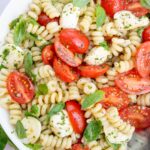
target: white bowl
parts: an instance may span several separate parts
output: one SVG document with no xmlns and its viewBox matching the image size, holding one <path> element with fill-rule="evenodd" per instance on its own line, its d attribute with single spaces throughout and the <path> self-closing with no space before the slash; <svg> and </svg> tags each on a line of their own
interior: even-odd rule
<svg viewBox="0 0 150 150">
<path fill-rule="evenodd" d="M 9 31 L 9 26 L 8 26 L 11 21 L 16 18 L 21 14 L 25 12 L 29 7 L 28 8 L 29 2 L 30 4 L 32 0 L 11 0 L 10 2 L 0 17 L 0 47 L 4 44 L 4 40 L 6 36 L 6 35 Z M 10 125 L 9 120 L 9 115 L 7 111 L 0 107 L 0 123 L 3 128 L 7 134 L 8 136 L 16 146 L 19 150 L 30 150 L 25 146 L 21 142 L 17 137 L 14 131 L 14 128 Z"/>
</svg>

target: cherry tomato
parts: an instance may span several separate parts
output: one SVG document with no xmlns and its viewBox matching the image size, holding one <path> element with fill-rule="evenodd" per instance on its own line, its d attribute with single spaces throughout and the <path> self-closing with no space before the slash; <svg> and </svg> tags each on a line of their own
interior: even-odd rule
<svg viewBox="0 0 150 150">
<path fill-rule="evenodd" d="M 89 149 L 86 145 L 85 147 L 81 144 L 75 144 L 73 145 L 71 150 L 89 150 Z"/>
<path fill-rule="evenodd" d="M 139 0 L 134 1 L 136 0 L 132 0 L 127 3 L 127 8 L 126 9 L 130 11 L 136 15 L 138 17 L 140 17 L 146 15 L 149 11 L 149 10 L 145 8 L 140 4 Z"/>
<path fill-rule="evenodd" d="M 88 48 L 90 43 L 87 37 L 86 36 L 86 35 L 75 29 L 63 29 L 60 33 L 60 40 L 63 45 L 67 46 L 70 51 L 71 49 L 71 51 L 76 53 L 80 53 L 82 54 L 87 52 L 88 50 Z"/>
<path fill-rule="evenodd" d="M 31 101 L 33 98 L 35 94 L 35 90 L 33 85 L 29 78 L 23 74 L 19 72 L 15 71 L 11 73 L 10 73 L 7 80 L 7 88 L 9 93 L 13 100 L 19 103 L 20 104 L 25 104 Z"/>
<path fill-rule="evenodd" d="M 142 36 L 144 43 L 146 41 L 150 41 L 150 25 L 149 27 L 145 28 L 143 32 Z"/>
<path fill-rule="evenodd" d="M 72 52 L 68 49 L 58 40 L 56 40 L 54 44 L 55 46 L 55 51 L 57 55 L 61 60 L 67 64 L 72 67 L 76 67 L 80 65 L 82 62 L 82 61 L 79 57 L 75 56 L 73 52 Z"/>
<path fill-rule="evenodd" d="M 42 59 L 45 65 L 46 64 L 50 64 L 52 62 L 54 55 L 54 45 L 49 45 L 45 47 L 44 47 L 42 51 Z"/>
<path fill-rule="evenodd" d="M 59 59 L 58 58 L 54 58 L 53 65 L 54 70 L 57 76 L 62 80 L 66 82 L 72 82 L 77 80 L 78 78 L 78 74 L 74 71 L 73 70 L 70 66 L 67 65 Z"/>
<path fill-rule="evenodd" d="M 135 106 L 130 106 L 121 111 L 120 114 L 121 118 L 126 121 L 130 122 L 130 124 L 134 126 L 137 129 L 142 129 L 150 127 L 150 108 L 146 107 L 145 107 L 134 105 Z"/>
<path fill-rule="evenodd" d="M 103 90 L 105 93 L 105 98 L 100 102 L 103 106 L 103 107 L 107 109 L 108 108 L 112 106 L 114 106 L 118 108 L 118 110 L 120 110 L 128 106 L 130 101 L 127 94 L 119 89 L 120 88 L 114 87 L 108 87 L 100 89 Z"/>
<path fill-rule="evenodd" d="M 54 18 L 52 19 L 47 16 L 43 11 L 38 17 L 38 23 L 43 26 L 45 26 L 50 22 L 59 22 L 59 18 Z"/>
<path fill-rule="evenodd" d="M 115 80 L 116 85 L 123 91 L 130 94 L 134 94 L 138 95 L 143 94 L 150 92 L 150 79 L 147 79 L 141 78 L 137 71 L 138 70 L 132 70 L 124 73 L 122 73 L 118 75 L 117 76 Z"/>
<path fill-rule="evenodd" d="M 109 68 L 109 66 L 105 64 L 104 65 L 98 66 L 83 65 L 78 67 L 80 75 L 84 77 L 95 78 L 99 76 L 105 74 L 103 73 L 107 73 L 106 72 Z"/>
<path fill-rule="evenodd" d="M 105 10 L 107 14 L 111 17 L 113 17 L 115 13 L 116 13 L 122 10 L 125 10 L 125 4 L 126 0 L 102 0 L 101 3 L 102 6 Z"/>
<path fill-rule="evenodd" d="M 82 134 L 86 126 L 86 120 L 84 116 L 84 111 L 81 110 L 81 106 L 77 101 L 73 100 L 69 101 L 67 101 L 66 104 L 66 109 L 68 113 L 71 124 L 74 130 L 74 132 L 76 132 L 78 134 Z"/>
<path fill-rule="evenodd" d="M 150 77 L 150 41 L 148 42 L 146 42 L 142 44 L 141 45 L 138 49 L 136 57 L 136 67 L 141 77 L 146 78 Z"/>
</svg>

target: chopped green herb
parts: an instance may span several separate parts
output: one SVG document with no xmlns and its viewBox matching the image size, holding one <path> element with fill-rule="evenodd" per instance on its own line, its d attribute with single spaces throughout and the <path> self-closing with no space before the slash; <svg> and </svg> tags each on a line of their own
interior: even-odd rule
<svg viewBox="0 0 150 150">
<path fill-rule="evenodd" d="M 16 131 L 18 138 L 22 139 L 26 138 L 26 131 L 23 125 L 20 120 L 18 122 L 17 120 L 16 127 Z"/>
<path fill-rule="evenodd" d="M 3 150 L 5 147 L 8 141 L 8 138 L 1 126 L 0 127 L 0 150 Z"/>
<path fill-rule="evenodd" d="M 15 29 L 14 28 L 19 21 L 20 19 L 20 17 L 15 19 L 9 24 L 9 28 L 11 29 Z"/>
<path fill-rule="evenodd" d="M 37 96 L 42 95 L 46 95 L 48 92 L 48 88 L 46 84 L 39 84 L 38 87 L 37 94 L 36 92 Z"/>
<path fill-rule="evenodd" d="M 0 70 L 4 68 L 7 68 L 2 64 L 0 64 Z"/>
<path fill-rule="evenodd" d="M 103 41 L 105 42 L 100 43 L 100 46 L 104 47 L 104 49 L 108 50 L 109 48 L 107 41 Z"/>
<path fill-rule="evenodd" d="M 30 113 L 29 111 L 25 111 L 25 115 L 26 117 L 30 116 L 34 117 L 38 117 L 38 116 L 40 112 L 39 107 L 36 105 L 32 105 Z"/>
<path fill-rule="evenodd" d="M 9 55 L 10 51 L 9 49 L 5 49 L 3 52 L 2 56 L 3 60 L 6 60 L 6 57 Z"/>
<path fill-rule="evenodd" d="M 105 92 L 104 94 L 104 91 L 98 90 L 92 94 L 88 95 L 84 100 L 82 104 L 82 109 L 85 109 L 98 102 L 102 100 L 104 96 Z"/>
<path fill-rule="evenodd" d="M 142 34 L 144 30 L 144 28 L 139 28 L 137 31 L 138 36 L 141 37 L 142 37 Z"/>
<path fill-rule="evenodd" d="M 140 0 L 141 5 L 146 8 L 150 9 L 150 0 Z"/>
<path fill-rule="evenodd" d="M 39 144 L 26 144 L 24 145 L 32 150 L 41 150 L 42 146 Z"/>
<path fill-rule="evenodd" d="M 82 8 L 86 6 L 90 1 L 91 0 L 73 0 L 73 4 L 74 6 Z"/>
<path fill-rule="evenodd" d="M 63 102 L 61 102 L 53 106 L 47 116 L 47 120 L 48 122 L 51 117 L 64 109 L 65 105 Z"/>
<path fill-rule="evenodd" d="M 101 121 L 97 120 L 93 120 L 95 121 L 91 121 L 86 128 L 84 132 L 84 136 L 83 134 L 85 140 L 88 142 L 90 142 L 98 139 L 99 138 L 102 131 L 102 125 Z"/>
<path fill-rule="evenodd" d="M 105 21 L 106 17 L 106 13 L 103 7 L 102 7 L 98 4 L 96 7 L 96 23 L 97 27 L 98 27 L 102 26 Z"/>
</svg>

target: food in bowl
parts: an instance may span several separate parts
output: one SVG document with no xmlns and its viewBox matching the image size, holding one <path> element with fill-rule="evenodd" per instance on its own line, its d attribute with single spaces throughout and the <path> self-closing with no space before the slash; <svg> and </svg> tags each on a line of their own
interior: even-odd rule
<svg viewBox="0 0 150 150">
<path fill-rule="evenodd" d="M 150 11 L 138 2 L 140 13 L 135 9 L 130 9 L 135 3 L 116 0 L 88 1 L 79 0 L 79 1 L 60 0 L 56 1 L 44 0 L 33 0 L 29 7 L 30 10 L 19 16 L 9 24 L 10 31 L 6 37 L 5 44 L 1 47 L 0 56 L 0 64 L 1 68 L 0 75 L 0 94 L 2 98 L 4 107 L 8 110 L 10 118 L 10 123 L 14 126 L 17 136 L 26 146 L 30 148 L 35 146 L 39 149 L 49 150 L 53 149 L 94 150 L 116 149 L 121 150 L 125 150 L 135 130 L 141 130 L 150 127 L 150 107 L 149 95 L 150 93 L 150 74 L 149 57 L 150 53 L 149 28 L 150 19 L 145 15 Z"/>
</svg>

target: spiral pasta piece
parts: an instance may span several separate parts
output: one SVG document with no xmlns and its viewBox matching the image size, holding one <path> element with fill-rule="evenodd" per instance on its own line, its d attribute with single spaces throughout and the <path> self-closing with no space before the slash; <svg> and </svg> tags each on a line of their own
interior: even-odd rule
<svg viewBox="0 0 150 150">
<path fill-rule="evenodd" d="M 47 135 L 43 135 L 43 133 L 40 137 L 40 142 L 43 146 L 53 148 L 67 149 L 71 148 L 72 144 L 72 140 L 71 137 L 64 138 L 60 138 L 56 136 L 50 135 L 51 136 Z"/>
<path fill-rule="evenodd" d="M 108 83 L 109 81 L 107 77 L 105 76 L 99 76 L 101 77 L 97 77 L 96 80 L 97 87 L 100 88 L 108 87 L 109 86 Z"/>
<path fill-rule="evenodd" d="M 38 47 L 32 47 L 31 50 L 32 57 L 34 62 L 37 63 L 42 62 L 41 51 L 42 50 Z"/>
<path fill-rule="evenodd" d="M 49 18 L 53 19 L 51 18 L 59 17 L 60 15 L 59 11 L 54 7 L 51 1 L 52 0 L 41 0 L 41 5 L 43 9 L 43 10 L 49 17 Z"/>
<path fill-rule="evenodd" d="M 113 68 L 115 67 L 111 68 L 107 71 L 106 75 L 109 81 L 108 82 L 109 87 L 110 86 L 114 86 L 115 85 L 114 81 L 117 74 L 117 72 L 115 68 Z"/>
<path fill-rule="evenodd" d="M 95 5 L 91 5 L 90 7 L 89 5 L 86 11 L 84 16 L 79 25 L 80 26 L 80 30 L 85 33 L 87 33 L 90 29 L 90 27 L 92 23 L 93 18 L 95 14 Z"/>
<path fill-rule="evenodd" d="M 25 48 L 26 49 L 30 48 L 34 46 L 34 41 L 29 39 L 27 39 L 22 42 L 21 47 Z"/>
<path fill-rule="evenodd" d="M 17 122 L 18 121 L 22 119 L 23 117 L 23 115 L 21 107 L 18 103 L 12 101 L 9 105 L 8 107 L 9 109 L 10 119 L 10 123 L 13 125 L 15 125 Z"/>
<path fill-rule="evenodd" d="M 94 141 L 90 142 L 87 144 L 90 150 L 102 150 L 102 148 L 99 142 L 97 141 Z"/>
<path fill-rule="evenodd" d="M 96 85 L 92 82 L 88 82 L 90 83 L 87 83 L 84 85 L 83 92 L 88 95 L 94 93 L 97 89 Z"/>
<path fill-rule="evenodd" d="M 6 43 L 10 44 L 14 44 L 13 32 L 15 31 L 11 30 L 7 35 L 5 39 Z"/>
<path fill-rule="evenodd" d="M 146 93 L 148 94 L 139 95 L 137 99 L 137 104 L 141 106 L 148 106 L 149 108 L 150 104 L 150 93 Z"/>
</svg>

